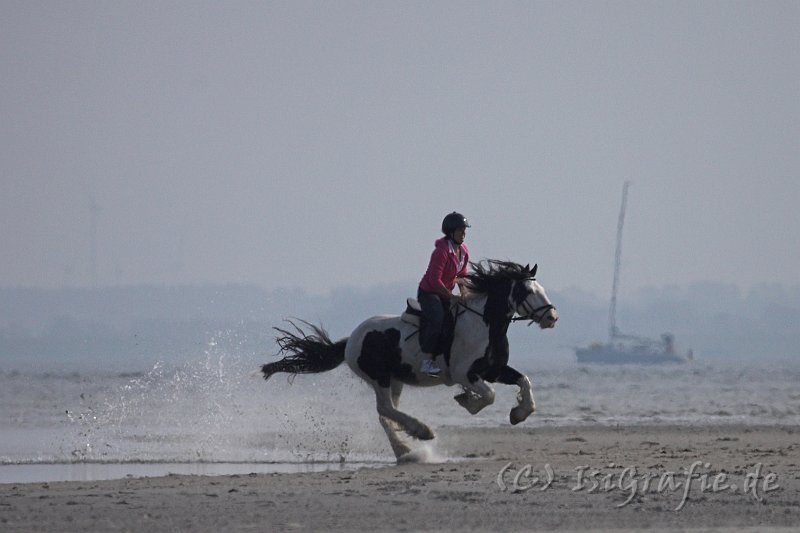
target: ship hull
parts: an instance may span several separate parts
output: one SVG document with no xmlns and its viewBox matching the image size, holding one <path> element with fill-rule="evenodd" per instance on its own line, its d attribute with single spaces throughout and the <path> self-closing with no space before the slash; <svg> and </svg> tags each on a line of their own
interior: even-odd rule
<svg viewBox="0 0 800 533">
<path fill-rule="evenodd" d="M 655 352 L 631 349 L 632 350 L 623 350 L 608 346 L 600 346 L 602 347 L 580 348 L 576 349 L 576 355 L 578 363 L 615 364 L 668 364 L 683 363 L 687 360 L 675 353 L 661 352 Z"/>
</svg>

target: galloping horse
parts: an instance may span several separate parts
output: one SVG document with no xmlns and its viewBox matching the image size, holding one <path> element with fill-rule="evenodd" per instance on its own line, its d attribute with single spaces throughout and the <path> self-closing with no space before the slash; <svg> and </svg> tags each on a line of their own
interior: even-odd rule
<svg viewBox="0 0 800 533">
<path fill-rule="evenodd" d="M 295 374 L 324 372 L 336 368 L 345 360 L 353 372 L 372 386 L 376 395 L 379 419 L 398 461 L 411 451 L 409 446 L 398 437 L 397 430 L 403 430 L 416 439 L 429 440 L 436 436 L 425 423 L 399 410 L 399 399 L 403 386 L 461 385 L 463 391 L 454 399 L 472 415 L 494 402 L 495 394 L 492 382 L 519 386 L 518 404 L 510 410 L 510 422 L 517 425 L 536 410 L 530 379 L 508 365 L 509 356 L 508 327 L 513 320 L 529 320 L 543 329 L 554 328 L 558 316 L 544 289 L 535 279 L 537 268 L 504 261 L 489 260 L 471 264 L 472 270 L 464 281 L 465 294 L 450 310 L 452 334 L 443 336 L 453 340 L 434 359 L 443 372 L 434 378 L 420 371 L 421 362 L 430 355 L 421 352 L 418 339 L 419 319 L 408 311 L 401 316 L 377 316 L 360 323 L 348 338 L 334 342 L 323 329 L 306 323 L 314 332 L 308 335 L 294 323 L 295 332 L 274 328 L 282 335 L 276 338 L 283 359 L 261 366 L 261 372 L 266 379 L 278 372 Z"/>
</svg>

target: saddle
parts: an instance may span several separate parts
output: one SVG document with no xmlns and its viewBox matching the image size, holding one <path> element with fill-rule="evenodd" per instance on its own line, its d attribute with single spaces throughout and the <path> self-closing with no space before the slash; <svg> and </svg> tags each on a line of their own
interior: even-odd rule
<svg viewBox="0 0 800 533">
<path fill-rule="evenodd" d="M 407 305 L 406 310 L 402 313 L 401 318 L 402 321 L 408 324 L 419 327 L 421 323 L 422 315 L 421 307 L 417 299 L 413 298 L 407 298 Z"/>
<path fill-rule="evenodd" d="M 445 358 L 449 361 L 449 351 L 454 338 L 454 333 L 456 321 L 453 311 L 447 311 L 442 324 L 442 330 L 439 336 L 439 340 L 438 345 L 433 355 L 445 354 Z M 418 328 L 408 338 L 422 331 L 427 325 L 422 314 L 422 309 L 417 299 L 413 298 L 407 298 L 407 306 L 405 310 L 401 315 L 401 321 Z M 423 336 L 419 335 L 420 343 Z"/>
</svg>

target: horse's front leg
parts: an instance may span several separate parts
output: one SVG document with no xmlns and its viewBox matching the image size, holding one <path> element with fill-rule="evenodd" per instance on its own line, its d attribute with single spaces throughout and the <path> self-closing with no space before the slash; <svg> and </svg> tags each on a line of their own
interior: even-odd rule
<svg viewBox="0 0 800 533">
<path fill-rule="evenodd" d="M 518 404 L 510 411 L 510 421 L 513 426 L 523 421 L 529 416 L 534 413 L 536 408 L 532 390 L 532 385 L 530 379 L 516 370 L 508 366 L 506 366 L 501 369 L 497 378 L 497 382 L 509 385 L 517 385 L 519 388 L 518 397 Z"/>
<path fill-rule="evenodd" d="M 484 408 L 494 402 L 495 396 L 495 392 L 492 386 L 487 383 L 482 379 L 477 379 L 474 383 L 462 384 L 465 389 L 463 393 L 457 395 L 453 398 L 472 415 L 476 414 Z"/>
</svg>

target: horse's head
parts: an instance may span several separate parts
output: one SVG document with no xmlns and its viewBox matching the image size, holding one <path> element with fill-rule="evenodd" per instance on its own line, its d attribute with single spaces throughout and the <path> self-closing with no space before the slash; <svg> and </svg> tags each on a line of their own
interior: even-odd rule
<svg viewBox="0 0 800 533">
<path fill-rule="evenodd" d="M 530 320 L 539 324 L 542 329 L 553 328 L 558 318 L 557 314 L 544 289 L 535 279 L 537 267 L 524 266 L 508 261 L 487 260 L 477 263 L 471 263 L 473 271 L 466 276 L 465 286 L 468 292 L 477 295 L 487 295 L 487 300 L 484 309 L 484 320 L 487 324 L 493 321 L 507 322 L 515 314 L 520 315 L 512 320 Z"/>
<path fill-rule="evenodd" d="M 528 264 L 522 269 L 523 277 L 514 281 L 509 297 L 509 302 L 512 308 L 519 315 L 518 320 L 530 320 L 537 323 L 541 329 L 549 329 L 554 327 L 558 319 L 558 315 L 541 284 L 535 278 L 538 265 L 534 265 L 532 269 Z"/>
</svg>

